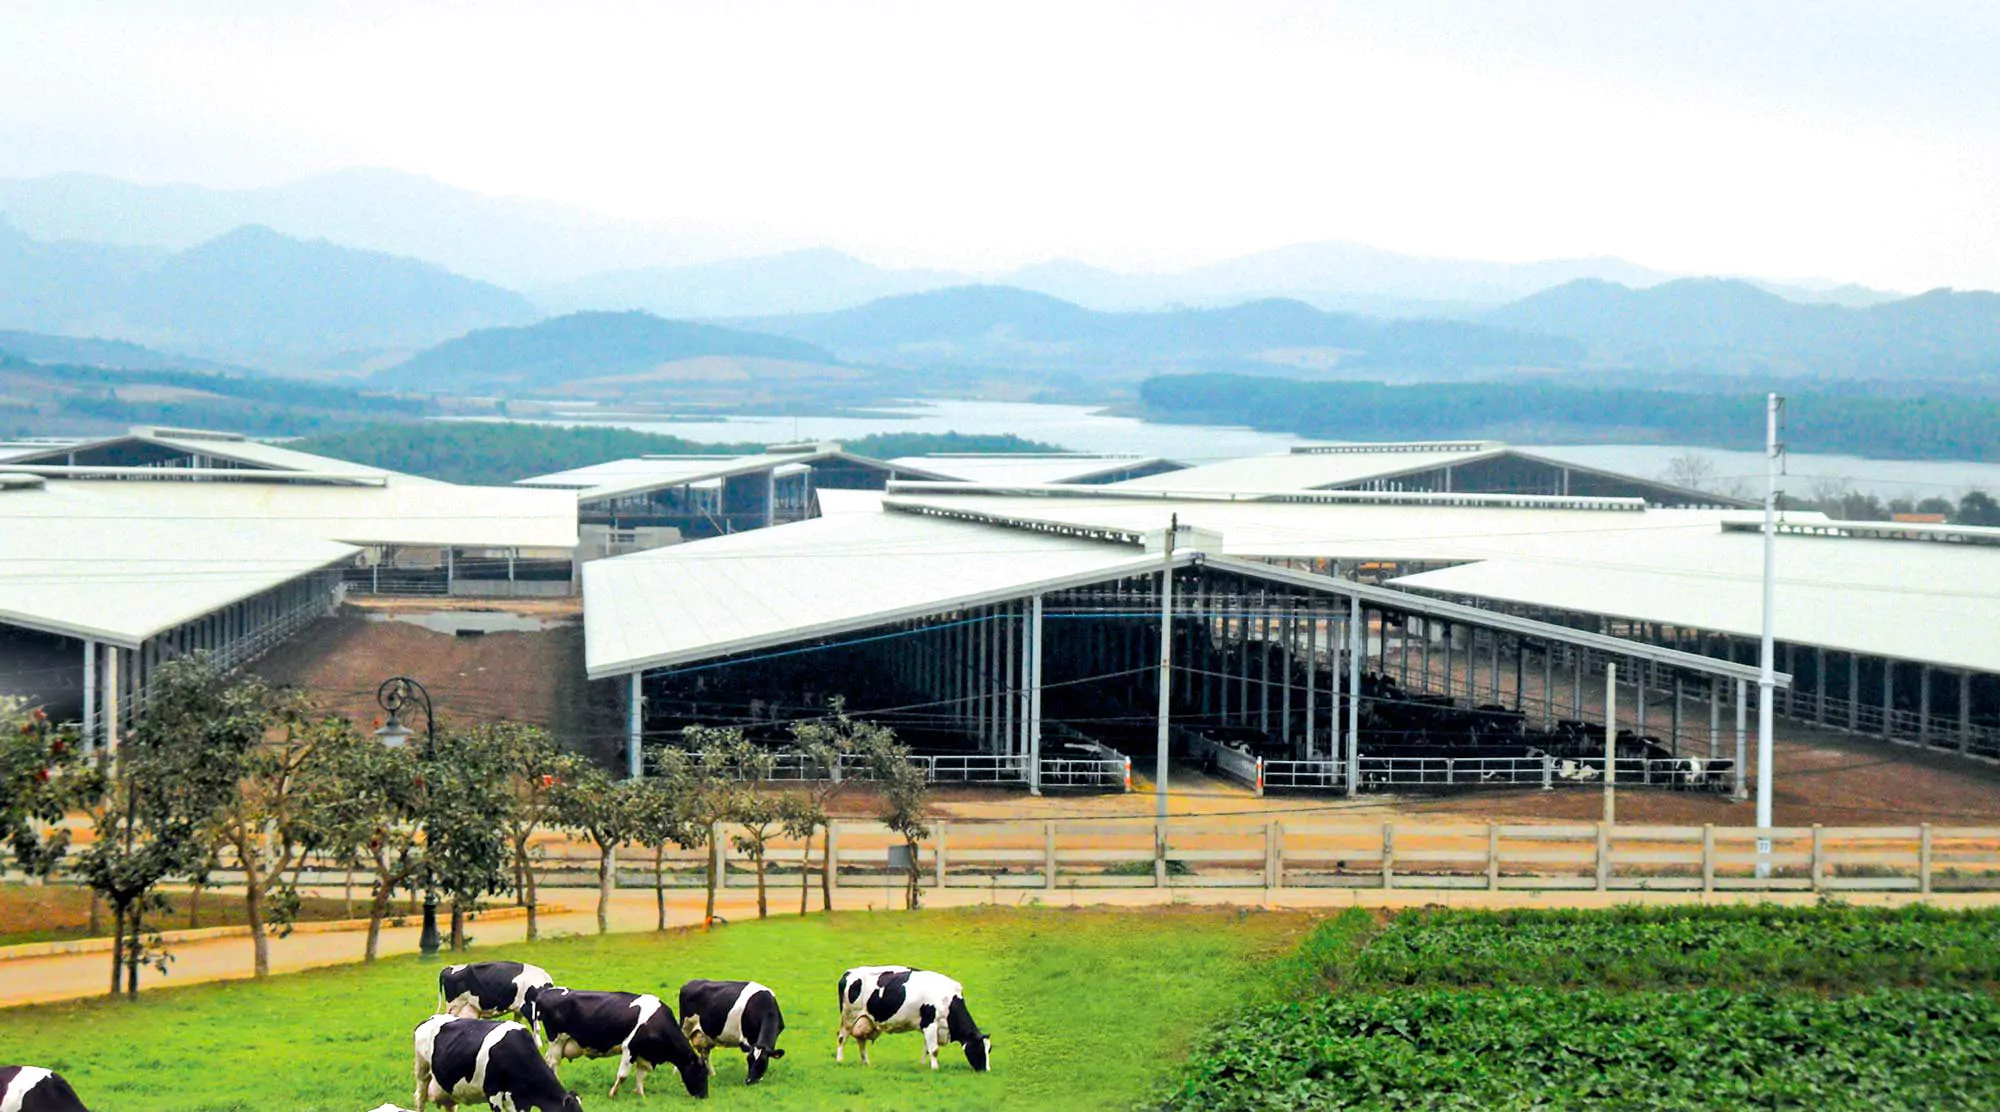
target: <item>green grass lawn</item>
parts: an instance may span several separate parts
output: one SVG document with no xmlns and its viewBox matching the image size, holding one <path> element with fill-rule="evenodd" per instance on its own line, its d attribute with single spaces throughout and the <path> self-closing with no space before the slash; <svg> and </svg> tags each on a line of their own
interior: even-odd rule
<svg viewBox="0 0 2000 1112">
<path fill-rule="evenodd" d="M 1151 1096 L 1198 1038 L 1279 975 L 1271 959 L 1291 951 L 1311 924 L 1303 915 L 1194 909 L 1137 912 L 972 909 L 911 915 L 854 913 L 733 925 L 708 934 L 620 935 L 478 949 L 474 957 L 532 960 L 572 987 L 656 992 L 672 1004 L 679 985 L 690 977 L 755 978 L 776 990 L 787 1019 L 783 1058 L 757 1088 L 742 1086 L 743 1056 L 718 1049 L 712 1106 L 766 1109 L 1127 1109 Z M 148 993 L 135 1003 L 95 1002 L 0 1011 L 0 1045 L 7 1060 L 50 1066 L 67 1075 L 90 1106 L 115 1112 L 221 1111 L 361 1112 L 387 1100 L 407 1104 L 412 1094 L 410 1034 L 435 1005 L 435 965 L 400 957 L 374 965 Z M 964 983 L 973 1016 L 994 1038 L 994 1072 L 974 1075 L 955 1046 L 941 1056 L 941 1073 L 924 1069 L 918 1035 L 887 1036 L 875 1044 L 873 1068 L 833 1062 L 837 976 L 849 965 L 903 963 L 944 971 Z M 588 1108 L 605 1108 L 616 1059 L 569 1062 L 562 1075 Z M 670 1070 L 656 1074 L 646 1105 L 690 1101 Z M 639 1104 L 628 1092 L 615 1104 Z"/>
</svg>

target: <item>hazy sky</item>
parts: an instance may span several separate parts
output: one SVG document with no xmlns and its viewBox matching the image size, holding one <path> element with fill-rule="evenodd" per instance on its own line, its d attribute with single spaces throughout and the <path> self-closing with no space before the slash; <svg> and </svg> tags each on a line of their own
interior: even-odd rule
<svg viewBox="0 0 2000 1112">
<path fill-rule="evenodd" d="M 991 269 L 1059 254 L 1132 269 L 1176 266 L 1292 242 L 1347 238 L 1405 251 L 1506 259 L 1613 253 L 1670 270 L 1843 278 L 1908 290 L 1944 285 L 2000 287 L 2000 2 L 1461 3 L 787 3 L 369 3 L 0 0 L 0 175 L 86 170 L 143 180 L 255 186 L 357 164 L 398 167 L 483 191 L 549 197 L 644 221 L 738 228 L 747 247 L 826 242 L 883 262 Z"/>
</svg>

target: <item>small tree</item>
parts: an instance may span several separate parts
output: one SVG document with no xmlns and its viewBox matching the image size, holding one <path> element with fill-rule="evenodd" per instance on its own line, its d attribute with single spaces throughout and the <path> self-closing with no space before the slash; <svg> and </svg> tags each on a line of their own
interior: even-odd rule
<svg viewBox="0 0 2000 1112">
<path fill-rule="evenodd" d="M 482 759 L 500 769 L 509 792 L 504 804 L 492 817 L 503 827 L 510 851 L 516 898 L 526 910 L 526 937 L 531 941 L 539 938 L 537 879 L 534 871 L 539 855 L 532 842 L 539 831 L 557 822 L 556 798 L 562 784 L 584 773 L 584 761 L 578 756 L 563 752 L 545 730 L 535 726 L 511 722 L 479 725 L 464 733 L 461 742 L 482 751 Z"/>
<path fill-rule="evenodd" d="M 809 860 L 814 835 L 830 828 L 832 803 L 852 781 L 842 775 L 842 759 L 851 756 L 861 756 L 863 769 L 876 762 L 874 755 L 896 746 L 895 732 L 879 724 L 850 718 L 844 710 L 844 699 L 836 698 L 830 701 L 831 717 L 797 723 L 793 728 L 794 748 L 804 767 L 805 788 L 787 795 L 782 804 L 786 835 L 803 839 L 805 859 Z M 820 872 L 823 910 L 832 910 L 832 881 L 835 869 L 829 832 L 827 849 Z M 811 871 L 802 866 L 800 914 L 806 914 Z"/>
<path fill-rule="evenodd" d="M 893 733 L 885 729 L 873 737 L 861 756 L 870 777 L 878 782 L 882 794 L 878 819 L 893 832 L 902 837 L 908 850 L 907 905 L 912 911 L 920 906 L 918 852 L 920 840 L 928 836 L 927 816 L 929 800 L 929 782 L 924 770 L 911 760 L 908 749 L 895 739 Z"/>
<path fill-rule="evenodd" d="M 237 789 L 239 765 L 246 751 L 263 740 L 266 710 L 248 688 L 224 685 L 219 671 L 203 656 L 164 663 L 154 676 L 147 706 L 119 751 L 106 789 L 91 817 L 95 839 L 79 857 L 79 873 L 114 911 L 113 994 L 118 993 L 121 970 L 126 994 L 136 994 L 139 968 L 148 963 L 164 971 L 168 956 L 146 942 L 145 914 L 163 907 L 157 885 L 174 875 L 201 881 L 208 859 L 216 816 Z"/>
<path fill-rule="evenodd" d="M 668 846 L 692 847 L 705 844 L 707 835 L 697 832 L 684 816 L 681 801 L 668 781 L 659 776 L 635 781 L 630 802 L 634 812 L 633 840 L 652 851 L 654 888 L 656 899 L 656 930 L 664 931 L 668 924 L 665 891 L 665 860 Z"/>
<path fill-rule="evenodd" d="M 405 747 L 390 747 L 355 730 L 333 737 L 322 753 L 325 775 L 313 778 L 310 789 L 316 795 L 309 809 L 316 823 L 310 840 L 318 851 L 340 860 L 364 861 L 371 878 L 364 962 L 377 960 L 381 928 L 396 894 L 421 875 L 423 861 L 416 823 L 420 815 L 423 779 L 417 752 Z"/>
<path fill-rule="evenodd" d="M 508 890 L 511 854 L 503 829 L 495 823 L 492 785 L 505 781 L 497 754 L 449 731 L 440 731 L 429 758 L 418 761 L 422 772 L 419 802 L 426 881 L 450 899 L 452 920 L 450 946 L 459 951 L 467 945 L 463 915 L 484 897 Z"/>
<path fill-rule="evenodd" d="M 687 848 L 707 847 L 705 925 L 714 922 L 720 880 L 713 840 L 716 829 L 741 811 L 743 798 L 752 791 L 747 781 L 768 778 L 772 759 L 747 742 L 738 729 L 692 725 L 683 730 L 683 745 L 661 747 L 653 751 L 659 778 L 678 803 Z"/>
<path fill-rule="evenodd" d="M 597 847 L 599 888 L 597 919 L 599 934 L 607 933 L 610 901 L 615 884 L 616 848 L 633 837 L 637 831 L 646 802 L 646 790 L 640 781 L 614 781 L 600 768 L 591 766 L 556 787 L 554 797 L 557 823 L 586 837 Z"/>
<path fill-rule="evenodd" d="M 24 711 L 19 704 L 0 700 L 0 825 L 14 862 L 32 880 L 43 883 L 53 874 L 70 848 L 70 833 L 63 823 L 69 812 L 86 806 L 101 795 L 105 784 L 97 769 L 83 760 L 77 732 L 71 727 L 54 725 L 40 708 Z"/>
<path fill-rule="evenodd" d="M 752 861 L 756 880 L 758 915 L 760 919 L 768 917 L 766 857 L 770 840 L 784 830 L 784 814 L 780 800 L 753 782 L 740 794 L 729 817 L 738 829 L 732 836 L 732 845 Z"/>
</svg>

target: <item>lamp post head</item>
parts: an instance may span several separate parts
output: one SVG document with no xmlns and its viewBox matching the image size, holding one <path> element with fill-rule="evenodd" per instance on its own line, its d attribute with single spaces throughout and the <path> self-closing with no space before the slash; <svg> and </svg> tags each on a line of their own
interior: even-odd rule
<svg viewBox="0 0 2000 1112">
<path fill-rule="evenodd" d="M 397 715 L 392 712 L 382 726 L 373 731 L 373 735 L 383 744 L 391 748 L 404 748 L 415 733 L 402 723 Z"/>
</svg>

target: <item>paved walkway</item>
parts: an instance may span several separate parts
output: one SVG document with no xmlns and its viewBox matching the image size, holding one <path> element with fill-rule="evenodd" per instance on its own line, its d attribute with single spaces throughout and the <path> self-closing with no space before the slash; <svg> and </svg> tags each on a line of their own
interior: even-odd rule
<svg viewBox="0 0 2000 1112">
<path fill-rule="evenodd" d="M 1105 906 L 1137 909 L 1171 904 L 1226 905 L 1329 911 L 1355 906 L 1604 907 L 1630 902 L 1677 903 L 1770 901 L 1805 904 L 1817 899 L 1811 894 L 1652 892 L 1311 889 L 1056 889 L 967 889 L 925 890 L 926 908 L 987 905 Z M 109 983 L 109 955 L 100 953 L 32 958 L 0 963 L 0 1008 L 104 995 Z M 142 973 L 141 990 L 249 978 L 253 952 L 248 937 L 189 942 L 175 947 L 171 974 Z M 364 932 L 299 934 L 271 941 L 271 966 L 274 974 L 359 961 L 364 948 Z M 595 890 L 556 889 L 546 897 L 567 910 L 541 916 L 543 938 L 595 933 Z M 647 932 L 656 926 L 655 900 L 651 890 L 622 889 L 614 894 L 610 918 L 613 932 Z M 846 885 L 835 892 L 836 908 L 849 910 L 899 907 L 900 891 Z M 670 926 L 692 926 L 700 922 L 705 896 L 700 889 L 676 889 L 667 894 Z M 476 949 L 524 940 L 524 920 L 469 923 Z M 755 918 L 755 891 L 731 890 L 722 896 L 719 911 L 726 918 L 741 922 Z M 381 954 L 415 953 L 419 930 L 412 926 L 384 927 Z M 1944 908 L 2000 905 L 2000 893 L 1932 896 L 1930 903 Z M 1843 898 L 1857 904 L 1900 904 L 1913 899 L 1906 895 L 1856 893 Z M 796 909 L 796 888 L 773 889 L 772 913 L 787 914 Z"/>
</svg>

